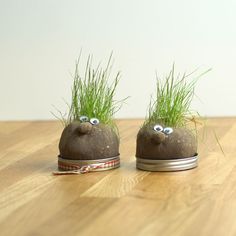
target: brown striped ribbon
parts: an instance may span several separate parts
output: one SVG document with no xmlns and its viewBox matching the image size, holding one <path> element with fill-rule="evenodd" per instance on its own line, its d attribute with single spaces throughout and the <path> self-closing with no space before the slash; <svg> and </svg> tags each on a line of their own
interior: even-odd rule
<svg viewBox="0 0 236 236">
<path fill-rule="evenodd" d="M 65 159 L 59 156 L 58 159 L 58 171 L 54 171 L 53 174 L 56 175 L 76 174 L 82 174 L 90 172 L 99 171 L 103 171 L 112 169 L 116 168 L 120 166 L 120 157 L 119 155 L 114 157 L 102 159 L 92 160 L 75 160 Z"/>
</svg>

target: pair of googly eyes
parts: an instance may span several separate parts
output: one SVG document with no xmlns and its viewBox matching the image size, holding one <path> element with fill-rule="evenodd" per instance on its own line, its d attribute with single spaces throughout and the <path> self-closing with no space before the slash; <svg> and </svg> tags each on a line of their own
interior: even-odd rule
<svg viewBox="0 0 236 236">
<path fill-rule="evenodd" d="M 81 122 L 89 122 L 93 125 L 95 125 L 99 124 L 99 120 L 96 118 L 92 118 L 90 119 L 86 116 L 80 116 L 80 118 L 79 118 Z"/>
<path fill-rule="evenodd" d="M 155 125 L 153 129 L 156 131 L 166 133 L 164 134 L 168 134 L 167 135 L 172 133 L 173 131 L 174 130 L 170 127 L 163 128 L 161 125 Z"/>
</svg>

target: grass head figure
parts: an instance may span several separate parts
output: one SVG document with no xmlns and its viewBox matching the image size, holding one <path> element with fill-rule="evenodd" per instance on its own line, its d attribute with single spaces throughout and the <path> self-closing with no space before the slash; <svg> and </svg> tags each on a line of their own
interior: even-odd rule
<svg viewBox="0 0 236 236">
<path fill-rule="evenodd" d="M 93 170 L 103 170 L 108 161 L 111 164 L 106 167 L 112 167 L 112 164 L 111 160 L 115 160 L 115 167 L 119 167 L 119 141 L 118 130 L 113 119 L 115 114 L 120 108 L 123 100 L 121 101 L 116 101 L 114 97 L 120 76 L 119 72 L 115 75 L 113 80 L 110 80 L 111 71 L 112 67 L 111 63 L 112 55 L 111 55 L 105 68 L 101 68 L 100 63 L 97 67 L 93 68 L 91 55 L 88 57 L 87 64 L 82 76 L 79 61 L 79 59 L 76 63 L 73 85 L 72 86 L 72 98 L 67 116 L 62 118 L 62 120 L 65 125 L 60 141 L 59 146 L 60 155 L 59 156 L 59 169 L 67 170 L 70 168 L 65 168 L 67 162 L 72 170 L 80 168 L 82 166 L 87 166 L 91 169 L 91 163 L 94 167 Z M 94 168 L 100 164 L 98 163 L 103 163 L 102 168 Z"/>
<path fill-rule="evenodd" d="M 187 75 L 186 74 L 175 76 L 174 65 L 167 77 L 161 80 L 157 78 L 156 93 L 150 103 L 148 115 L 143 125 L 139 131 L 137 137 L 136 155 L 137 159 L 137 167 L 141 169 L 162 171 L 181 170 L 196 167 L 197 163 L 197 142 L 195 134 L 187 125 L 188 122 L 193 115 L 190 108 L 190 105 L 194 95 L 194 90 L 196 82 L 199 76 L 195 79 L 191 78 L 192 73 Z"/>
</svg>

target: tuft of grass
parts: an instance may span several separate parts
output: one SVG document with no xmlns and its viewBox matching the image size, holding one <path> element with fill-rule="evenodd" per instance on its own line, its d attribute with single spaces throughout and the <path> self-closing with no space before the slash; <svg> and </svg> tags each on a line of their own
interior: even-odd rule
<svg viewBox="0 0 236 236">
<path fill-rule="evenodd" d="M 68 113 L 63 115 L 59 110 L 60 119 L 65 126 L 69 124 L 74 121 L 79 121 L 80 116 L 84 115 L 90 118 L 95 118 L 99 119 L 100 123 L 112 125 L 110 126 L 115 127 L 113 120 L 114 114 L 121 108 L 122 104 L 127 98 L 118 101 L 114 99 L 115 94 L 120 77 L 120 72 L 116 73 L 115 77 L 111 83 L 110 83 L 109 79 L 111 74 L 112 66 L 111 59 L 112 61 L 112 52 L 105 68 L 102 68 L 100 64 L 94 68 L 92 64 L 92 57 L 90 54 L 88 57 L 85 70 L 82 76 L 80 70 L 80 55 L 78 60 L 76 61 L 75 70 L 71 92 L 72 94 L 71 103 L 67 105 L 69 109 Z"/>
<path fill-rule="evenodd" d="M 175 68 L 173 63 L 172 68 L 167 76 L 163 80 L 157 79 L 156 89 L 156 93 L 155 97 L 151 99 L 148 110 L 148 116 L 146 119 L 144 124 L 153 123 L 157 123 L 159 122 L 167 126 L 176 127 L 182 127 L 186 125 L 187 121 L 191 119 L 195 121 L 193 113 L 190 109 L 190 105 L 194 96 L 194 91 L 197 80 L 203 75 L 207 73 L 210 69 L 206 71 L 189 81 L 190 77 L 196 72 L 196 70 L 189 74 L 184 73 L 183 75 L 178 74 L 178 76 L 175 76 Z"/>
</svg>

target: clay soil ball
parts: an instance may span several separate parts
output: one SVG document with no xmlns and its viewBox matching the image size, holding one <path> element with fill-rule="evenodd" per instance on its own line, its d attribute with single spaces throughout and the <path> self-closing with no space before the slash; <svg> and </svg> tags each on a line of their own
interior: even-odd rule
<svg viewBox="0 0 236 236">
<path fill-rule="evenodd" d="M 65 159 L 78 160 L 91 160 L 108 158 L 113 157 L 119 155 L 119 140 L 118 136 L 114 130 L 109 125 L 101 124 L 93 125 L 88 122 L 81 123 L 76 121 L 77 122 L 73 122 L 66 127 L 64 129 L 61 136 L 59 144 L 60 157 Z"/>
<path fill-rule="evenodd" d="M 155 124 L 147 124 L 142 127 L 139 131 L 137 137 L 136 153 L 136 157 L 140 158 L 149 159 L 155 160 L 155 159 L 159 160 L 174 159 L 187 158 L 196 155 L 197 151 L 197 142 L 195 136 L 192 131 L 186 128 L 173 128 L 173 132 L 169 134 L 165 134 L 164 132 L 160 131 L 155 131 L 154 128 Z"/>
</svg>

